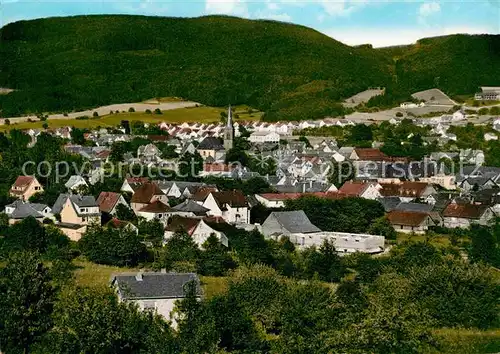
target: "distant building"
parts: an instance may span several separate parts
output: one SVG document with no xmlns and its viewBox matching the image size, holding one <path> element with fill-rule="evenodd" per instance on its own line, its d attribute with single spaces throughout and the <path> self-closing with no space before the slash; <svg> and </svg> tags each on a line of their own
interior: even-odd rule
<svg viewBox="0 0 500 354">
<path fill-rule="evenodd" d="M 195 284 L 197 297 L 201 298 L 202 292 L 199 279 L 197 275 L 193 273 L 189 273 L 140 272 L 136 273 L 124 273 L 113 275 L 111 279 L 111 287 L 114 288 L 120 301 L 131 302 L 137 304 L 140 310 L 154 312 L 162 316 L 167 320 L 171 320 L 174 327 L 176 326 L 176 318 L 173 314 L 176 301 L 186 297 L 186 284 L 192 281 Z"/>
<path fill-rule="evenodd" d="M 279 143 L 280 139 L 280 135 L 279 134 L 275 132 L 270 132 L 261 131 L 257 132 L 254 132 L 250 135 L 249 140 L 250 142 L 255 143 Z"/>
<path fill-rule="evenodd" d="M 43 187 L 34 176 L 18 176 L 15 182 L 12 186 L 10 190 L 10 195 L 26 201 L 32 196 L 37 193 L 43 192 Z"/>
<path fill-rule="evenodd" d="M 396 232 L 404 233 L 408 233 L 423 234 L 427 232 L 429 227 L 435 225 L 428 213 L 424 212 L 405 211 L 399 210 L 393 210 L 387 214 L 387 218 L 393 227 Z"/>
<path fill-rule="evenodd" d="M 481 87 L 481 92 L 475 94 L 475 100 L 482 101 L 500 101 L 500 87 Z"/>
</svg>

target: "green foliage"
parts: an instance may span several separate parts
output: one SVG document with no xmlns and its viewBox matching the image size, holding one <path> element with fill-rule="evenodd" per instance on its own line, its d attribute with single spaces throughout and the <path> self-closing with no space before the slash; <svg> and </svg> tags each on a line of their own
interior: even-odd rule
<svg viewBox="0 0 500 354">
<path fill-rule="evenodd" d="M 371 49 L 350 47 L 305 27 L 271 21 L 253 21 L 229 17 L 215 16 L 188 19 L 123 16 L 110 15 L 27 21 L 10 24 L 1 29 L 2 50 L 1 55 L 3 85 L 20 89 L 2 98 L 3 115 L 14 116 L 29 112 L 48 111 L 68 111 L 119 102 L 136 102 L 153 97 L 181 97 L 214 106 L 245 103 L 267 111 L 267 119 L 308 119 L 345 113 L 343 107 L 338 103 L 341 97 L 347 97 L 371 86 L 387 84 L 390 77 L 389 70 L 391 61 Z M 18 75 L 25 69 L 33 74 L 28 76 Z M 48 58 L 42 63 L 33 58 Z M 268 52 L 262 52 L 261 48 L 273 48 Z"/>
<path fill-rule="evenodd" d="M 47 346 L 55 353 L 125 353 L 178 353 L 177 344 L 172 329 L 158 315 L 139 311 L 135 305 L 119 301 L 115 293 L 108 289 L 97 288 L 93 289 L 76 287 L 64 293 L 61 300 L 57 304 L 54 315 L 55 319 L 55 328 L 47 339 Z"/>
<path fill-rule="evenodd" d="M 372 221 L 374 222 L 372 223 L 367 231 L 368 234 L 379 235 L 381 235 L 390 240 L 395 240 L 397 235 L 397 234 L 393 227 L 385 216 Z"/>
<path fill-rule="evenodd" d="M 492 229 L 490 228 L 474 225 L 471 229 L 470 233 L 471 241 L 469 252 L 469 256 L 473 262 L 483 262 L 491 265 L 495 267 L 500 267 L 500 242 L 499 238 L 500 234 L 500 225 L 497 223 Z"/>
<path fill-rule="evenodd" d="M 29 352 L 33 345 L 40 340 L 42 335 L 46 333 L 51 327 L 51 316 L 54 300 L 54 289 L 50 283 L 51 279 L 48 271 L 35 253 L 27 252 L 13 253 L 4 268 L 0 270 L 0 316 L 0 346 L 4 352 Z"/>
<path fill-rule="evenodd" d="M 138 236 L 132 231 L 124 229 L 104 228 L 97 226 L 90 226 L 87 230 L 78 243 L 82 253 L 86 255 L 88 259 L 96 263 L 121 266 L 134 266 L 145 259 L 145 247 Z"/>
<path fill-rule="evenodd" d="M 376 219 L 384 216 L 384 209 L 380 203 L 376 201 L 359 198 L 348 198 L 336 200 L 307 196 L 292 200 L 287 200 L 285 204 L 287 210 L 303 210 L 314 225 L 325 231 L 355 232 L 360 233 L 366 232 L 370 224 Z"/>
<path fill-rule="evenodd" d="M 331 166 L 328 177 L 328 181 L 333 184 L 339 189 L 346 181 L 352 180 L 355 176 L 355 169 L 352 163 L 348 161 L 336 162 L 332 160 Z"/>
<path fill-rule="evenodd" d="M 197 268 L 199 274 L 211 276 L 222 276 L 226 274 L 228 270 L 236 268 L 236 264 L 228 253 L 227 247 L 221 244 L 215 235 L 211 234 L 204 245 L 204 252 L 202 252 L 198 261 Z"/>
<path fill-rule="evenodd" d="M 187 180 L 195 180 L 203 169 L 203 160 L 200 154 L 197 151 L 193 154 L 186 152 L 179 160 L 179 176 Z"/>
<path fill-rule="evenodd" d="M 191 262 L 193 263 L 197 261 L 199 257 L 199 250 L 197 246 L 194 242 L 192 237 L 186 232 L 176 232 L 172 237 L 168 239 L 165 246 L 166 250 L 166 258 L 167 264 L 171 264 L 175 262 Z"/>
</svg>

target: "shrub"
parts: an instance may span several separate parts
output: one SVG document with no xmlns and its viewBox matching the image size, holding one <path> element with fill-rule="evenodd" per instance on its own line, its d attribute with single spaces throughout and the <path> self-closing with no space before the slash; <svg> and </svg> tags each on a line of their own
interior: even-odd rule
<svg viewBox="0 0 500 354">
<path fill-rule="evenodd" d="M 5 119 L 4 122 L 5 125 L 10 125 L 10 120 L 9 119 Z"/>
<path fill-rule="evenodd" d="M 159 108 L 156 108 L 154 111 L 154 113 L 159 115 L 163 113 L 162 112 Z"/>
<path fill-rule="evenodd" d="M 132 107 L 131 106 L 128 110 L 128 112 L 133 113 L 131 112 L 135 112 L 135 109 Z"/>
<path fill-rule="evenodd" d="M 99 115 L 97 111 L 94 111 L 93 113 L 93 117 L 98 117 Z"/>
<path fill-rule="evenodd" d="M 145 112 L 147 114 L 152 114 L 152 111 L 150 109 L 146 109 Z"/>
</svg>

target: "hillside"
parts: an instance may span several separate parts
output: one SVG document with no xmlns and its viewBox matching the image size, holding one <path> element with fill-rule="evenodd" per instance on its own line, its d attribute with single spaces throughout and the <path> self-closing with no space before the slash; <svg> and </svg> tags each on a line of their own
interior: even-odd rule
<svg viewBox="0 0 500 354">
<path fill-rule="evenodd" d="M 421 39 L 415 45 L 403 47 L 395 47 L 387 49 L 380 49 L 381 53 L 388 55 L 392 54 L 395 58 L 398 85 L 407 91 L 414 92 L 435 87 L 439 88 L 447 94 L 452 96 L 475 93 L 479 86 L 500 86 L 500 35 L 453 35 L 447 36 Z"/>
<path fill-rule="evenodd" d="M 49 111 L 64 111 L 87 108 L 112 103 L 141 101 L 153 97 L 176 96 L 214 106 L 246 103 L 267 112 L 267 119 L 302 119 L 342 113 L 342 107 L 335 102 L 370 87 L 382 85 L 390 76 L 391 61 L 369 49 L 352 48 L 306 27 L 270 21 L 253 21 L 229 17 L 215 16 L 190 19 L 133 16 L 79 16 L 25 21 L 9 24 L 0 30 L 0 86 L 19 90 L 0 98 L 4 116 L 13 116 L 28 112 Z"/>
<path fill-rule="evenodd" d="M 221 16 L 190 18 L 171 18 L 115 15 L 101 15 L 43 19 L 11 23 L 0 30 L 0 86 L 16 90 L 6 95 L 0 95 L 1 114 L 5 117 L 41 112 L 63 112 L 86 109 L 113 103 L 137 102 L 156 97 L 175 96 L 213 106 L 225 106 L 229 104 L 246 104 L 265 112 L 265 120 L 298 120 L 341 115 L 347 111 L 339 102 L 370 87 L 387 86 L 387 97 L 378 99 L 388 106 L 399 100 L 407 99 L 410 93 L 436 87 L 451 95 L 474 93 L 480 85 L 500 85 L 500 36 L 472 36 L 460 35 L 423 39 L 414 45 L 389 48 L 373 49 L 368 46 L 350 47 L 307 27 L 271 21 L 250 20 Z"/>
</svg>

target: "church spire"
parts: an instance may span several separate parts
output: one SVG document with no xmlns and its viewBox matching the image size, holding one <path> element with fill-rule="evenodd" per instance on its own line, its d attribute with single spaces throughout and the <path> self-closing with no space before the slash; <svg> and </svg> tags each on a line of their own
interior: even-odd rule
<svg viewBox="0 0 500 354">
<path fill-rule="evenodd" d="M 226 126 L 227 128 L 231 127 L 231 128 L 233 127 L 232 118 L 232 112 L 231 105 L 229 105 L 227 117 L 227 122 Z"/>
<path fill-rule="evenodd" d="M 232 119 L 232 113 L 231 106 L 229 106 L 228 111 L 227 118 L 227 122 L 224 133 L 224 146 L 225 150 L 229 150 L 233 148 L 234 133 L 234 129 Z"/>
</svg>

